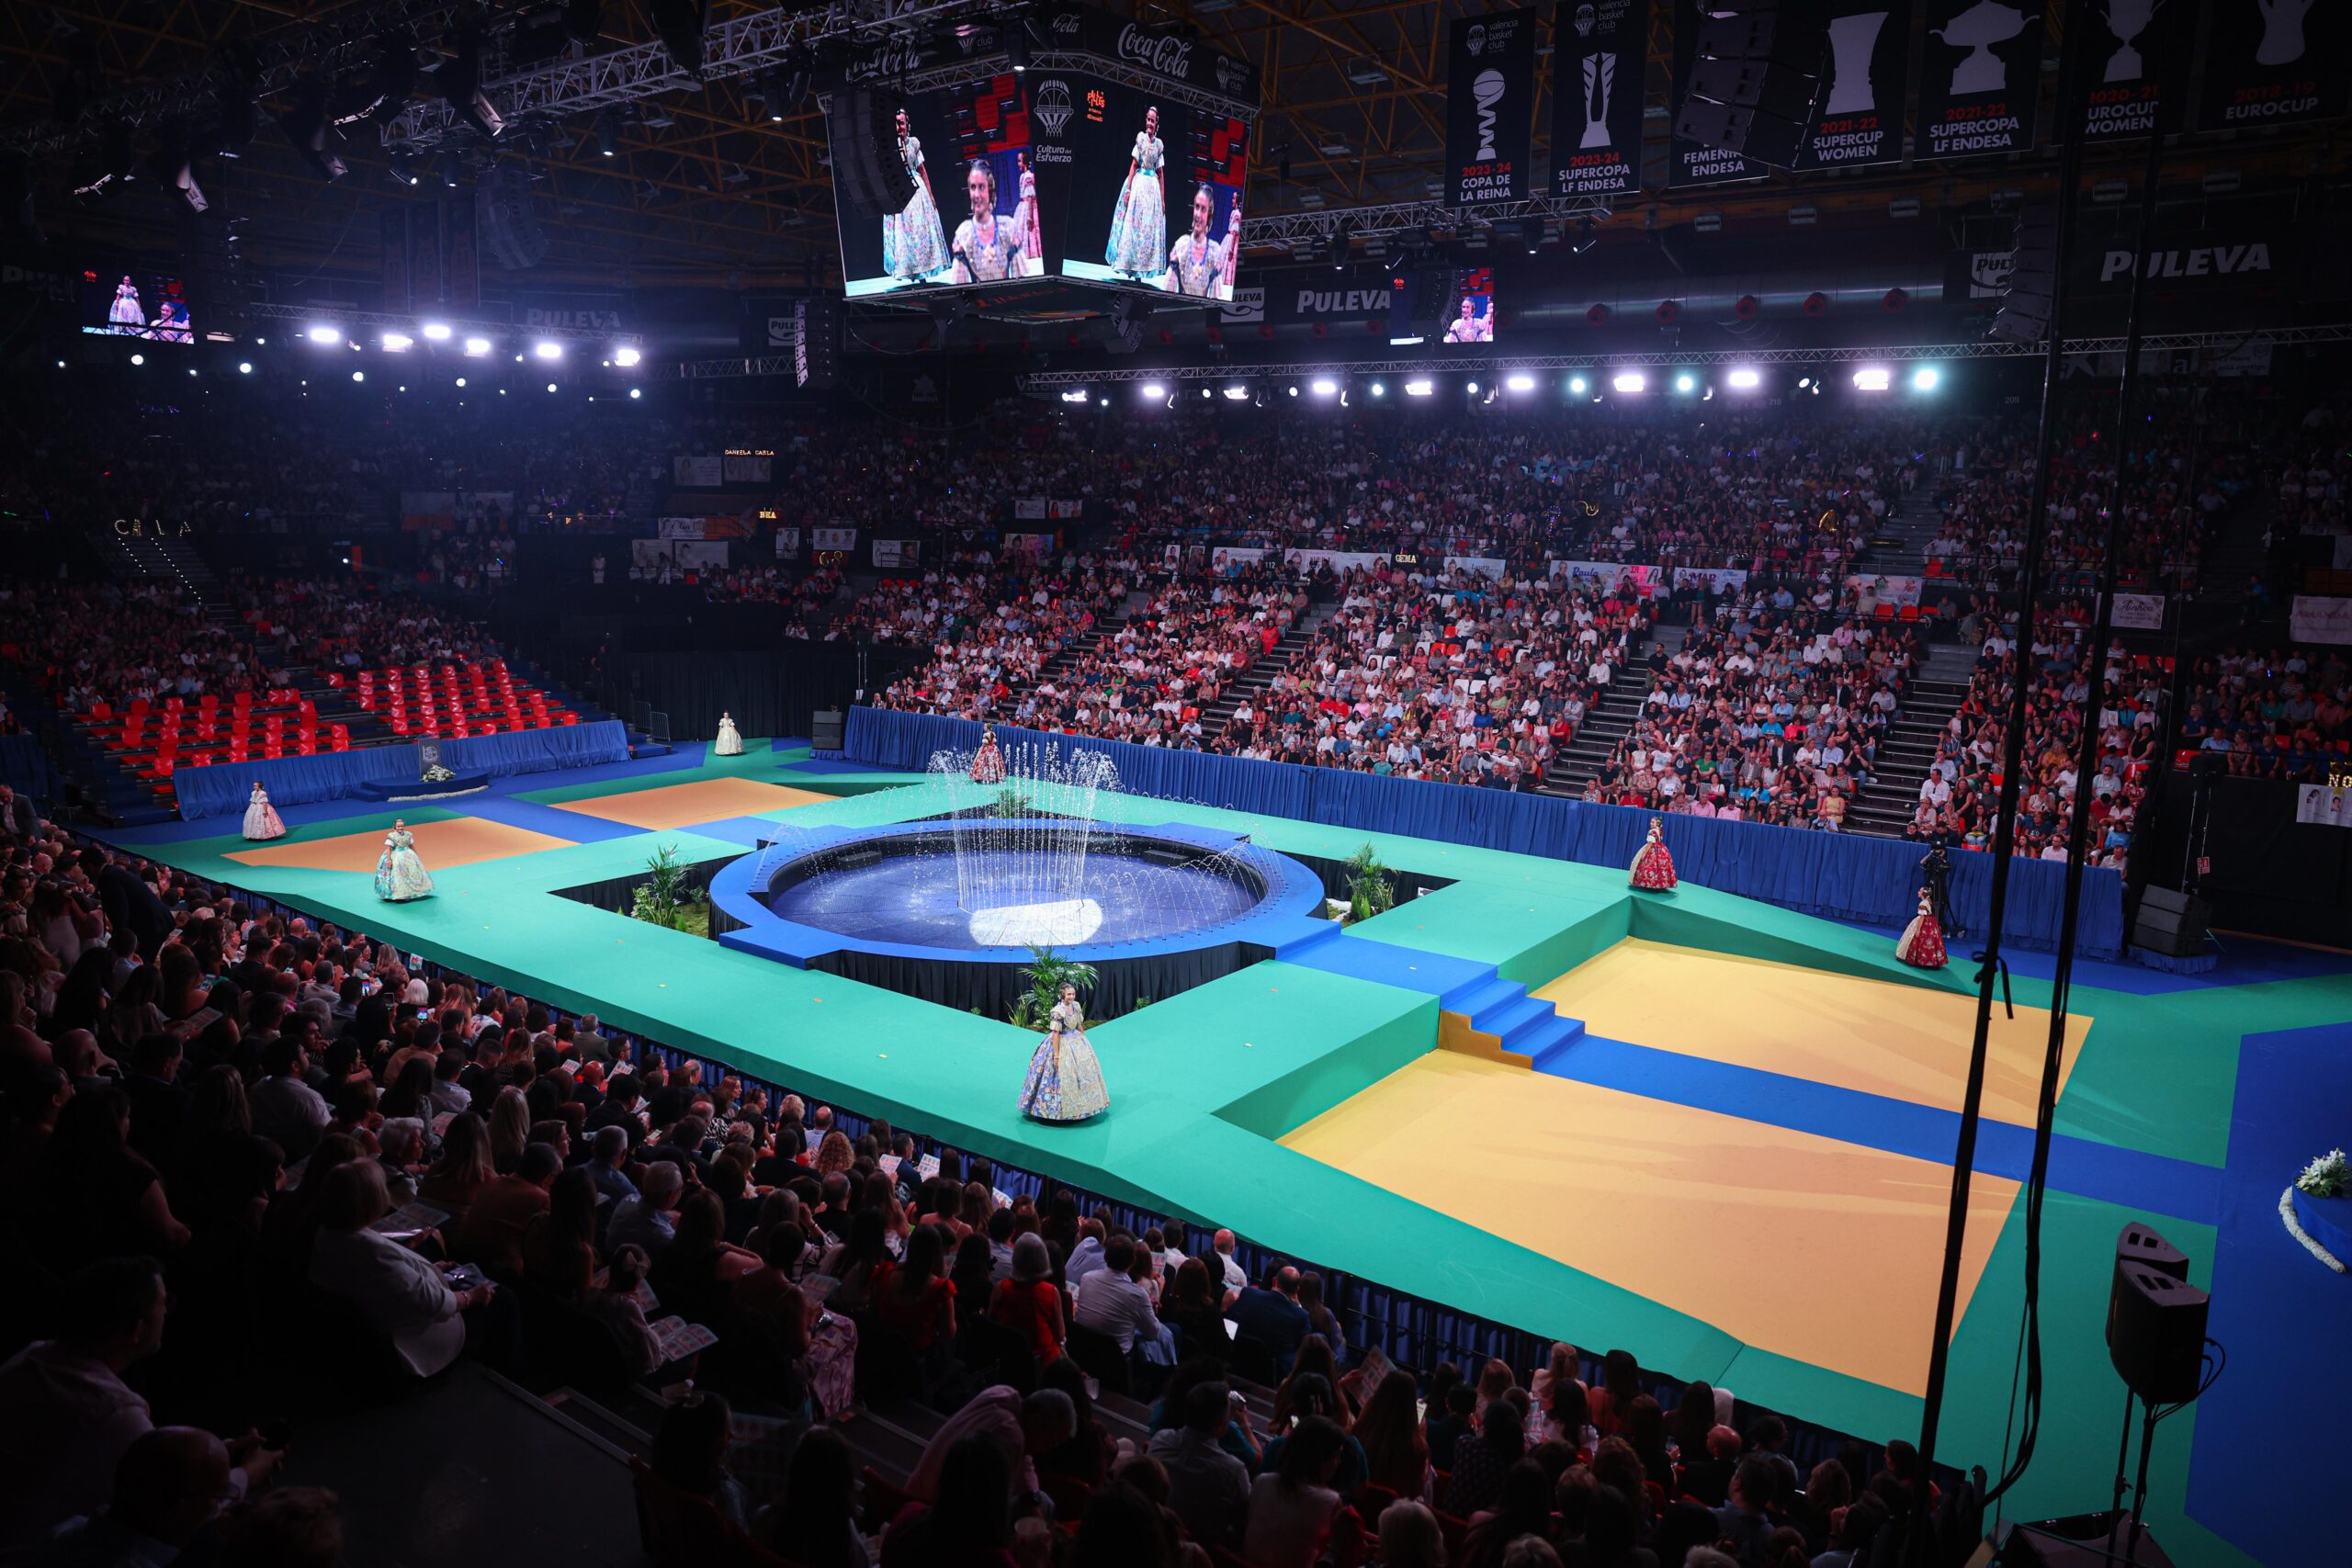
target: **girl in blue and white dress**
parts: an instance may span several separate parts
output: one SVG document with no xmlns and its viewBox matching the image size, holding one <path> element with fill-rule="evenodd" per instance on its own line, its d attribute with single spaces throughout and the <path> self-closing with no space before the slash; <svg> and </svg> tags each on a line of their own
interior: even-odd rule
<svg viewBox="0 0 2352 1568">
<path fill-rule="evenodd" d="M 108 321 L 119 335 L 141 335 L 148 322 L 138 289 L 131 278 L 126 276 L 122 278 L 109 309 Z"/>
<path fill-rule="evenodd" d="M 1087 1120 L 1107 1110 L 1108 1099 L 1098 1060 L 1083 1031 L 1084 1012 L 1073 986 L 1065 983 L 1049 1018 L 1049 1032 L 1034 1053 L 1020 1102 L 1021 1111 L 1034 1119 L 1050 1122 L 1074 1122 Z"/>
<path fill-rule="evenodd" d="M 949 278 L 956 283 L 999 281 L 1022 275 L 1024 248 L 1023 238 L 1012 220 L 996 212 L 998 188 L 994 168 L 985 158 L 973 161 L 967 169 L 967 186 L 971 216 L 959 224 L 953 240 L 954 266 Z"/>
<path fill-rule="evenodd" d="M 1159 110 L 1154 107 L 1147 108 L 1144 130 L 1137 134 L 1132 150 L 1130 169 L 1115 209 L 1106 250 L 1106 265 L 1113 270 L 1128 274 L 1137 281 L 1158 277 L 1164 270 L 1168 249 L 1165 200 L 1161 174 L 1165 153 L 1159 131 Z"/>
<path fill-rule="evenodd" d="M 884 216 L 884 271 L 895 277 L 911 281 L 928 278 L 947 265 L 950 258 L 939 212 L 928 177 L 920 141 L 910 133 L 907 114 L 901 108 L 897 117 L 898 143 L 901 158 L 914 184 L 914 193 L 902 211 Z"/>
<path fill-rule="evenodd" d="M 1036 177 L 1026 152 L 1018 153 L 1020 171 L 1017 199 L 1012 219 L 1012 228 L 1022 248 L 1023 264 L 1039 261 L 1043 255 L 1042 235 L 1038 211 Z"/>
<path fill-rule="evenodd" d="M 415 852 L 413 835 L 405 827 L 404 819 L 396 819 L 385 840 L 385 847 L 375 872 L 375 887 L 379 899 L 397 902 L 426 897 L 434 893 L 434 884 Z"/>
<path fill-rule="evenodd" d="M 1170 263 L 1165 285 L 1170 291 L 1201 298 L 1231 299 L 1238 243 L 1241 229 L 1241 213 L 1238 195 L 1230 214 L 1225 240 L 1212 243 L 1208 233 L 1215 216 L 1215 197 L 1209 184 L 1200 184 L 1193 194 L 1191 230 L 1177 239 L 1170 252 Z"/>
<path fill-rule="evenodd" d="M 243 837 L 249 840 L 267 840 L 285 836 L 287 829 L 281 818 L 273 807 L 262 784 L 256 780 L 253 787 L 242 827 Z"/>
</svg>

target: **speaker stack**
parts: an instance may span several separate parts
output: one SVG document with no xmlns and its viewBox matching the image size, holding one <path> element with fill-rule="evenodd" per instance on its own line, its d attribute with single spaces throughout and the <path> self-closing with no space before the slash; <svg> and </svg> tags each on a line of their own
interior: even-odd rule
<svg viewBox="0 0 2352 1568">
<path fill-rule="evenodd" d="M 795 301 L 793 307 L 796 385 L 802 389 L 818 391 L 831 390 L 836 384 L 844 326 L 838 301 L 810 296 Z"/>
<path fill-rule="evenodd" d="M 913 197 L 916 186 L 897 147 L 896 118 L 901 102 L 893 95 L 866 87 L 843 87 L 831 95 L 827 129 L 836 192 L 860 211 L 874 215 L 901 211 Z"/>
<path fill-rule="evenodd" d="M 2055 1518 L 2017 1527 L 2003 1543 L 1996 1559 L 1999 1568 L 2173 1568 L 2172 1561 L 2143 1523 L 2137 1526 L 2131 1513 L 2118 1510 Z"/>
<path fill-rule="evenodd" d="M 812 716 L 810 737 L 812 750 L 818 751 L 839 751 L 842 748 L 844 729 L 843 715 L 840 709 L 817 710 Z"/>
<path fill-rule="evenodd" d="M 2152 886 L 2143 890 L 2132 934 L 2132 944 L 2172 957 L 2193 957 L 2205 953 L 2211 908 L 2209 900 L 2177 890 Z"/>
<path fill-rule="evenodd" d="M 2197 1397 L 2202 1377 L 2209 1304 L 2207 1293 L 2188 1283 L 2188 1258 L 2149 1227 L 2135 1222 L 2123 1227 L 2117 1243 L 2106 1337 L 2112 1364 L 2139 1399 L 2152 1404 L 2182 1403 Z"/>
<path fill-rule="evenodd" d="M 1713 0 L 1701 25 L 1684 101 L 1673 129 L 1676 137 L 1782 168 L 1792 166 L 1805 141 L 1815 106 L 1820 96 L 1827 46 L 1826 22 L 1815 6 L 1781 6 L 1778 0 Z"/>
<path fill-rule="evenodd" d="M 2049 331 L 2056 269 L 2056 209 L 2051 202 L 2032 202 L 2020 208 L 2017 220 L 2010 270 L 1990 336 L 2002 341 L 2028 343 L 2042 342 Z"/>
</svg>

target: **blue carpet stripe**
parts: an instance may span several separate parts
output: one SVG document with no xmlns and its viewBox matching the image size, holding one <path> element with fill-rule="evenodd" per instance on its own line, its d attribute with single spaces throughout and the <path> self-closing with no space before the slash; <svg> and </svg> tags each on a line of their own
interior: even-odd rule
<svg viewBox="0 0 2352 1568">
<path fill-rule="evenodd" d="M 1318 943 L 1299 956 L 1295 962 L 1332 974 L 1441 996 L 1462 986 L 1495 975 L 1494 966 L 1363 937 L 1342 935 L 1340 940 Z"/>
<path fill-rule="evenodd" d="M 1960 1118 L 1954 1111 L 1813 1081 L 1589 1035 L 1540 1069 L 1582 1082 L 1948 1165 L 1956 1148 Z M 2189 1162 L 2061 1135 L 2052 1144 L 2051 1185 L 2058 1190 L 2211 1224 L 2218 1207 L 2221 1172 Z M 1980 1123 L 1977 1168 L 2021 1181 L 2030 1171 L 2032 1129 L 1987 1119 Z"/>
</svg>

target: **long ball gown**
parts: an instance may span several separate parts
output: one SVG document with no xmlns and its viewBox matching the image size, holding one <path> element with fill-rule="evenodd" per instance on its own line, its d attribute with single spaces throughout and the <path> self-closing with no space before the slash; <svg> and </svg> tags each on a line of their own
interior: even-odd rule
<svg viewBox="0 0 2352 1568">
<path fill-rule="evenodd" d="M 1080 1122 L 1104 1111 L 1109 1102 L 1098 1060 L 1082 1030 L 1083 1009 L 1072 1003 L 1057 1003 L 1050 1014 L 1050 1030 L 1033 1055 L 1020 1102 L 1020 1111 L 1035 1120 L 1056 1122 Z"/>
<path fill-rule="evenodd" d="M 1654 891 L 1672 891 L 1677 886 L 1678 878 L 1670 852 L 1662 841 L 1662 824 L 1654 818 L 1645 841 L 1632 863 L 1629 885 L 1635 889 Z"/>
<path fill-rule="evenodd" d="M 433 895 L 434 886 L 414 849 L 414 836 L 405 829 L 396 829 L 386 836 L 385 847 L 375 872 L 375 888 L 380 900 L 394 902 L 410 901 Z"/>
<path fill-rule="evenodd" d="M 1165 152 L 1161 140 L 1139 131 L 1133 147 L 1134 173 L 1124 188 L 1114 214 L 1106 248 L 1106 265 L 1115 271 L 1155 277 L 1165 271 L 1169 248 L 1166 233 L 1166 205 L 1160 173 Z"/>
<path fill-rule="evenodd" d="M 744 750 L 743 740 L 729 714 L 723 714 L 718 725 L 717 738 L 713 747 L 713 754 L 720 756 L 741 756 Z"/>
<path fill-rule="evenodd" d="M 285 836 L 287 829 L 279 815 L 271 804 L 265 789 L 257 783 L 254 788 L 243 821 L 243 837 L 249 840 L 266 840 Z"/>
<path fill-rule="evenodd" d="M 1898 940 L 1895 950 L 1896 957 L 1906 964 L 1928 969 L 1946 966 L 1948 955 L 1940 924 L 1934 912 L 1929 893 L 1922 888 L 1917 912 Z"/>
<path fill-rule="evenodd" d="M 884 216 L 884 271 L 892 276 L 910 279 L 926 277 L 946 266 L 950 260 L 945 234 L 930 190 L 921 175 L 924 166 L 920 140 L 910 134 L 900 149 L 908 173 L 914 180 L 914 194 L 902 210 Z"/>
<path fill-rule="evenodd" d="M 1007 772 L 1004 759 L 991 729 L 985 730 L 980 746 L 975 752 L 969 770 L 969 776 L 974 782 L 988 784 L 1004 782 Z"/>
</svg>

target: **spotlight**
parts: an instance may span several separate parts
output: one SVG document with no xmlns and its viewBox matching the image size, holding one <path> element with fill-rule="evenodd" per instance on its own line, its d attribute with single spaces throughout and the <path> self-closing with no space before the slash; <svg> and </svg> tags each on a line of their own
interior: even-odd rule
<svg viewBox="0 0 2352 1568">
<path fill-rule="evenodd" d="M 365 372 L 360 370 L 355 370 L 351 376 L 352 380 L 356 383 L 366 381 Z"/>
<path fill-rule="evenodd" d="M 623 345 L 614 350 L 613 364 L 622 367 L 633 367 L 641 361 L 641 352 L 634 346 Z"/>
<path fill-rule="evenodd" d="M 1229 400 L 1241 401 L 1248 400 L 1250 395 L 1246 384 L 1237 383 L 1224 389 L 1224 396 Z"/>
<path fill-rule="evenodd" d="M 387 172 L 390 178 L 395 183 L 407 187 L 415 187 L 420 182 L 420 177 L 415 169 L 413 160 L 404 155 L 394 154 L 389 164 Z"/>
<path fill-rule="evenodd" d="M 634 400 L 641 398 L 641 389 L 636 388 L 630 388 L 628 396 Z"/>
<path fill-rule="evenodd" d="M 492 351 L 492 344 L 489 338 L 478 336 L 469 336 L 463 340 L 462 350 L 467 356 L 485 356 Z"/>
<path fill-rule="evenodd" d="M 1813 383 L 1811 377 L 1801 377 L 1796 384 L 1800 390 L 1810 389 Z"/>
<path fill-rule="evenodd" d="M 546 390 L 549 393 L 555 393 L 558 389 L 558 383 L 551 382 L 547 384 Z"/>
<path fill-rule="evenodd" d="M 145 360 L 143 354 L 135 353 L 130 355 L 130 364 L 135 367 L 143 367 Z"/>
<path fill-rule="evenodd" d="M 1915 370 L 1911 378 L 1914 389 L 1922 392 L 1933 390 L 1939 384 L 1940 377 L 1939 371 L 1931 367 L 1923 367 Z"/>
<path fill-rule="evenodd" d="M 1611 379 L 1611 386 L 1616 391 L 1625 394 L 1639 394 L 1646 389 L 1646 376 L 1640 371 L 1623 371 L 1614 375 Z"/>
<path fill-rule="evenodd" d="M 198 374 L 198 368 L 193 367 L 189 367 L 187 373 L 190 378 L 196 378 Z"/>
<path fill-rule="evenodd" d="M 1852 384 L 1858 390 L 1877 392 L 1890 389 L 1892 377 L 1889 370 L 1882 367 L 1865 367 L 1855 371 L 1852 378 Z"/>
<path fill-rule="evenodd" d="M 1330 396 L 1335 394 L 1339 389 L 1336 382 L 1327 377 L 1314 380 L 1311 389 L 1317 396 Z"/>
<path fill-rule="evenodd" d="M 1370 386 L 1371 394 L 1375 398 L 1385 397 L 1385 384 L 1379 381 L 1374 381 Z"/>
<path fill-rule="evenodd" d="M 1424 378 L 1411 379 L 1405 383 L 1405 391 L 1409 397 L 1423 398 L 1432 395 L 1434 384 L 1429 379 Z"/>
<path fill-rule="evenodd" d="M 455 384 L 457 388 L 463 389 L 468 386 L 468 381 L 466 378 L 462 376 L 455 378 Z"/>
<path fill-rule="evenodd" d="M 1016 73 L 1025 73 L 1029 63 L 1029 44 L 1025 18 L 1017 17 L 1006 25 L 1004 39 L 1005 52 L 1012 70 Z"/>
<path fill-rule="evenodd" d="M 1294 398 L 1298 397 L 1298 387 L 1295 384 L 1290 384 L 1285 389 L 1288 396 Z"/>
<path fill-rule="evenodd" d="M 459 184 L 462 164 L 459 154 L 454 149 L 445 154 L 442 163 L 442 182 L 446 188 L 456 188 Z"/>
<path fill-rule="evenodd" d="M 1085 404 L 1088 400 L 1088 392 L 1082 388 L 1064 391 L 1061 395 L 1061 400 L 1067 403 Z"/>
<path fill-rule="evenodd" d="M 386 332 L 381 337 L 381 347 L 387 353 L 401 353 L 413 346 L 413 339 L 405 333 L 395 332 Z"/>
<path fill-rule="evenodd" d="M 320 324 L 307 329 L 306 336 L 313 343 L 331 345 L 343 340 L 339 329 L 330 325 Z"/>
<path fill-rule="evenodd" d="M 1532 391 L 1536 384 L 1533 375 L 1523 373 L 1514 373 L 1507 377 L 1505 384 L 1508 389 L 1513 392 L 1524 392 Z"/>
<path fill-rule="evenodd" d="M 595 123 L 595 134 L 600 155 L 606 158 L 616 156 L 616 143 L 620 121 L 617 108 L 608 107 L 599 115 Z"/>
<path fill-rule="evenodd" d="M 428 341 L 438 342 L 447 341 L 452 335 L 452 330 L 447 324 L 439 322 L 427 322 L 421 329 L 423 334 Z"/>
<path fill-rule="evenodd" d="M 1755 389 L 1760 386 L 1760 373 L 1755 369 L 1743 367 L 1731 370 L 1726 377 L 1727 385 L 1734 389 Z"/>
<path fill-rule="evenodd" d="M 560 344 L 552 340 L 543 340 L 534 344 L 533 352 L 536 356 L 544 361 L 553 361 L 562 357 L 563 350 Z"/>
<path fill-rule="evenodd" d="M 238 373 L 249 376 L 254 368 L 250 361 L 240 361 L 237 367 Z"/>
<path fill-rule="evenodd" d="M 1145 383 L 1140 388 L 1141 394 L 1145 399 L 1156 400 L 1164 399 L 1166 393 L 1164 386 L 1160 382 L 1153 381 Z"/>
<path fill-rule="evenodd" d="M 1480 389 L 1479 383 L 1475 380 L 1465 382 L 1465 392 L 1470 395 L 1476 395 Z"/>
<path fill-rule="evenodd" d="M 1570 378 L 1566 387 L 1572 395 L 1584 395 L 1589 389 L 1589 379 L 1580 374 Z"/>
<path fill-rule="evenodd" d="M 1674 385 L 1677 393 L 1689 394 L 1696 389 L 1696 382 L 1694 377 L 1688 373 L 1683 373 L 1677 376 Z"/>
</svg>

